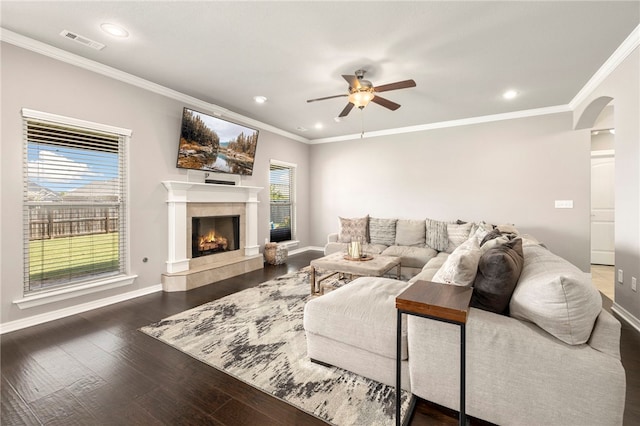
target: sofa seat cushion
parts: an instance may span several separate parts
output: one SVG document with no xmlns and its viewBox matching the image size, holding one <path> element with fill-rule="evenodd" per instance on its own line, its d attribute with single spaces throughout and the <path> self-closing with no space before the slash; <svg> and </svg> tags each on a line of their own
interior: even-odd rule
<svg viewBox="0 0 640 426">
<path fill-rule="evenodd" d="M 396 359 L 396 318 L 395 297 L 408 287 L 409 283 L 393 279 L 374 277 L 361 277 L 342 287 L 325 295 L 311 300 L 305 305 L 304 316 L 304 327 L 306 331 L 333 339 L 386 357 Z M 406 321 L 403 321 L 402 336 L 402 359 L 407 359 L 407 346 Z"/>
<path fill-rule="evenodd" d="M 400 257 L 402 267 L 408 267 L 421 269 L 431 259 L 437 255 L 437 251 L 429 247 L 420 247 L 398 246 L 390 246 L 382 252 L 383 255 Z"/>
<path fill-rule="evenodd" d="M 542 246 L 531 245 L 523 248 L 524 256 L 523 269 L 509 305 L 510 313 L 512 317 L 532 322 L 559 339 L 571 345 L 578 345 L 588 341 L 596 320 L 602 308 L 602 300 L 599 292 L 585 273 L 566 260 L 554 254 Z"/>
<path fill-rule="evenodd" d="M 436 256 L 429 260 L 419 273 L 410 279 L 411 284 L 412 283 L 420 280 L 425 281 L 431 281 L 437 272 L 447 260 L 449 254 L 445 252 L 439 252 Z"/>
</svg>

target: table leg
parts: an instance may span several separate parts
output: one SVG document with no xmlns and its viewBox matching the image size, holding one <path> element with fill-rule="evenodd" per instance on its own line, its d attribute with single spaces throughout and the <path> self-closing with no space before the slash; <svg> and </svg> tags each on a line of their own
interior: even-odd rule
<svg viewBox="0 0 640 426">
<path fill-rule="evenodd" d="M 310 266 L 311 269 L 310 274 L 310 286 L 311 288 L 310 293 L 311 295 L 315 295 L 316 293 L 315 272 L 315 268 L 314 266 Z"/>
<path fill-rule="evenodd" d="M 466 353 L 465 340 L 466 342 L 465 333 L 465 323 L 461 324 L 460 325 L 461 345 L 460 364 L 460 400 L 459 423 L 460 426 L 466 426 L 466 420 L 465 397 L 466 391 L 465 387 L 466 385 L 465 381 L 466 375 Z"/>
<path fill-rule="evenodd" d="M 398 263 L 397 268 L 397 279 L 401 279 L 401 265 L 402 264 Z"/>
<path fill-rule="evenodd" d="M 401 426 L 401 415 L 400 411 L 401 401 L 401 353 L 402 331 L 402 314 L 400 310 L 397 310 L 397 319 L 396 342 L 396 409 L 396 426 Z"/>
</svg>

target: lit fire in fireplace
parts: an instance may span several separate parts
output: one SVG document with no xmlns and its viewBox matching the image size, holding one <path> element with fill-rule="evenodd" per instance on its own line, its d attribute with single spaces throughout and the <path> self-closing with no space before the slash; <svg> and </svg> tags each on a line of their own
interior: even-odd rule
<svg viewBox="0 0 640 426">
<path fill-rule="evenodd" d="M 199 251 L 220 250 L 227 250 L 228 242 L 227 238 L 220 236 L 215 235 L 215 231 L 211 230 L 208 234 L 204 236 L 200 236 L 199 245 Z"/>
</svg>

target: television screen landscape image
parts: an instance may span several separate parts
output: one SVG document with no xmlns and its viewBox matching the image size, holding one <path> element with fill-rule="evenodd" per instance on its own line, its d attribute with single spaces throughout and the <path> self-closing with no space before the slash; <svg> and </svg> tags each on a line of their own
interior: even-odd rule
<svg viewBox="0 0 640 426">
<path fill-rule="evenodd" d="M 184 107 L 183 113 L 177 163 L 178 168 L 244 175 L 252 175 L 258 136 L 258 130 L 244 126 Z"/>
</svg>

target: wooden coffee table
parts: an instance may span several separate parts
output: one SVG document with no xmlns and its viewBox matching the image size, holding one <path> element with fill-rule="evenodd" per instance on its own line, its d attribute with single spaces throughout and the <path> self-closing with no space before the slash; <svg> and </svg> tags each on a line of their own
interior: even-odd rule
<svg viewBox="0 0 640 426">
<path fill-rule="evenodd" d="M 400 258 L 395 256 L 370 255 L 371 259 L 365 260 L 346 260 L 344 252 L 337 252 L 321 258 L 316 259 L 310 262 L 311 272 L 310 281 L 311 295 L 321 295 L 320 283 L 324 280 L 339 273 L 361 276 L 371 276 L 380 277 L 394 268 L 397 268 L 396 276 L 400 279 L 401 269 Z M 316 277 L 316 269 L 322 269 L 332 271 L 328 274 L 321 277 Z"/>
</svg>

